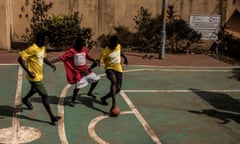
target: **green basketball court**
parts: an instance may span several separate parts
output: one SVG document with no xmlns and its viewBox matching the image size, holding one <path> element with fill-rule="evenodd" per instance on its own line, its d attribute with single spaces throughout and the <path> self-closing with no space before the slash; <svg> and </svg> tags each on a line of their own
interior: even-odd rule
<svg viewBox="0 0 240 144">
<path fill-rule="evenodd" d="M 102 77 L 94 92 L 98 99 L 96 99 L 86 96 L 89 86 L 81 90 L 77 99 L 77 103 L 73 109 L 68 105 L 72 95 L 73 86 L 69 85 L 66 80 L 64 68 L 62 64 L 57 64 L 57 71 L 53 73 L 50 68 L 46 66 L 44 71 L 45 75 L 44 82 L 47 90 L 49 94 L 49 98 L 53 112 L 62 117 L 55 127 L 49 124 L 49 117 L 42 104 L 41 98 L 37 95 L 32 98 L 33 110 L 28 110 L 22 105 L 22 111 L 19 111 L 18 107 L 21 103 L 21 99 L 28 91 L 29 85 L 24 76 L 25 72 L 17 65 L 0 65 L 0 143 L 22 143 L 41 144 L 45 143 L 78 144 L 171 144 L 237 144 L 240 140 L 240 82 L 236 79 L 240 73 L 239 69 L 232 67 L 170 67 L 148 66 L 124 66 L 123 83 L 122 91 L 118 94 L 117 99 L 118 104 L 121 110 L 120 116 L 116 117 L 109 117 L 108 114 L 111 105 L 105 106 L 100 103 L 99 98 L 108 92 L 110 84 L 104 73 L 103 67 L 99 67 L 93 70 Z"/>
</svg>

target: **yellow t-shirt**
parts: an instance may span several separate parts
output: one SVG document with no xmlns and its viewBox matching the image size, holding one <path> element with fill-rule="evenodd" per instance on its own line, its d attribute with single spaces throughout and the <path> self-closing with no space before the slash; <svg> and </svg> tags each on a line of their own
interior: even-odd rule
<svg viewBox="0 0 240 144">
<path fill-rule="evenodd" d="M 104 63 L 105 67 L 105 70 L 110 69 L 112 69 L 119 72 L 123 72 L 123 71 L 121 63 L 121 46 L 119 43 L 114 50 L 113 50 L 108 47 L 104 48 L 99 59 L 100 61 Z"/>
<path fill-rule="evenodd" d="M 31 78 L 27 73 L 26 78 L 30 81 L 41 81 L 43 78 L 43 71 L 44 57 L 46 57 L 46 48 L 45 46 L 41 47 L 39 47 L 35 44 L 32 45 L 26 49 L 20 52 L 19 53 L 23 60 L 25 60 L 27 64 L 27 67 L 29 71 L 34 73 L 35 74 L 35 78 Z"/>
</svg>

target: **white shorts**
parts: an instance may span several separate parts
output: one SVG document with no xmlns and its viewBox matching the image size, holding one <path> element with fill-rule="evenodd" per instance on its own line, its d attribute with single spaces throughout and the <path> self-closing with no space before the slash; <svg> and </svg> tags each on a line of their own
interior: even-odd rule
<svg viewBox="0 0 240 144">
<path fill-rule="evenodd" d="M 96 82 L 100 79 L 100 76 L 97 75 L 93 72 L 81 78 L 81 80 L 76 83 L 75 88 L 79 89 L 85 87 L 90 83 L 90 84 Z"/>
</svg>

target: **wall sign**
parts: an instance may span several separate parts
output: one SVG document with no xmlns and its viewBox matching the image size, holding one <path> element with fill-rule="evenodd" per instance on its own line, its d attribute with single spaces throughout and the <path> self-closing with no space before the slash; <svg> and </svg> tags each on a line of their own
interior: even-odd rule
<svg viewBox="0 0 240 144">
<path fill-rule="evenodd" d="M 221 16 L 219 15 L 191 15 L 190 18 L 190 27 L 199 32 L 202 34 L 202 39 L 205 40 L 216 40 L 218 38 L 217 35 L 218 32 L 220 28 L 221 20 Z"/>
</svg>

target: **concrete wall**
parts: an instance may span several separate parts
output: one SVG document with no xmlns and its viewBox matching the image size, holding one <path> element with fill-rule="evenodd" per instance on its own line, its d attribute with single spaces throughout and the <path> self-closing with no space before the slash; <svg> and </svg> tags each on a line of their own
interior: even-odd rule
<svg viewBox="0 0 240 144">
<path fill-rule="evenodd" d="M 153 17 L 161 13 L 162 5 L 162 0 L 45 0 L 45 2 L 53 2 L 53 8 L 50 10 L 49 15 L 71 14 L 77 10 L 83 17 L 82 26 L 92 28 L 93 32 L 95 38 L 104 33 L 106 34 L 113 32 L 113 26 L 127 26 L 130 30 L 134 30 L 135 22 L 134 24 L 133 18 L 137 15 L 137 11 L 142 7 L 149 10 Z M 29 21 L 31 17 L 31 10 L 32 0 L 28 0 L 30 4 L 26 5 L 26 0 L 15 0 L 13 3 L 13 0 L 0 0 L 0 13 L 1 19 L 0 26 L 0 30 L 5 32 L 4 34 L 5 36 L 0 38 L 0 48 L 10 49 L 8 38 L 10 37 L 8 33 L 11 28 L 11 37 L 13 41 L 20 41 L 22 36 L 25 32 L 26 28 L 29 27 Z M 232 4 L 232 0 L 168 0 L 168 5 L 174 5 L 176 14 L 188 22 L 190 14 L 204 14 L 209 15 L 220 14 L 224 13 L 223 7 L 221 2 L 227 2 L 227 12 L 223 20 L 228 19 L 234 11 L 234 8 Z M 22 18 L 18 17 L 21 13 Z M 28 15 L 29 18 L 24 17 Z M 6 18 L 6 13 L 8 15 Z"/>
<path fill-rule="evenodd" d="M 0 41 L 0 48 L 9 49 L 10 47 L 10 27 L 9 29 L 10 24 L 9 13 L 8 6 L 6 5 L 10 4 L 6 1 L 1 0 L 0 3 L 0 18 L 1 16 L 0 27 L 1 34 Z"/>
</svg>

